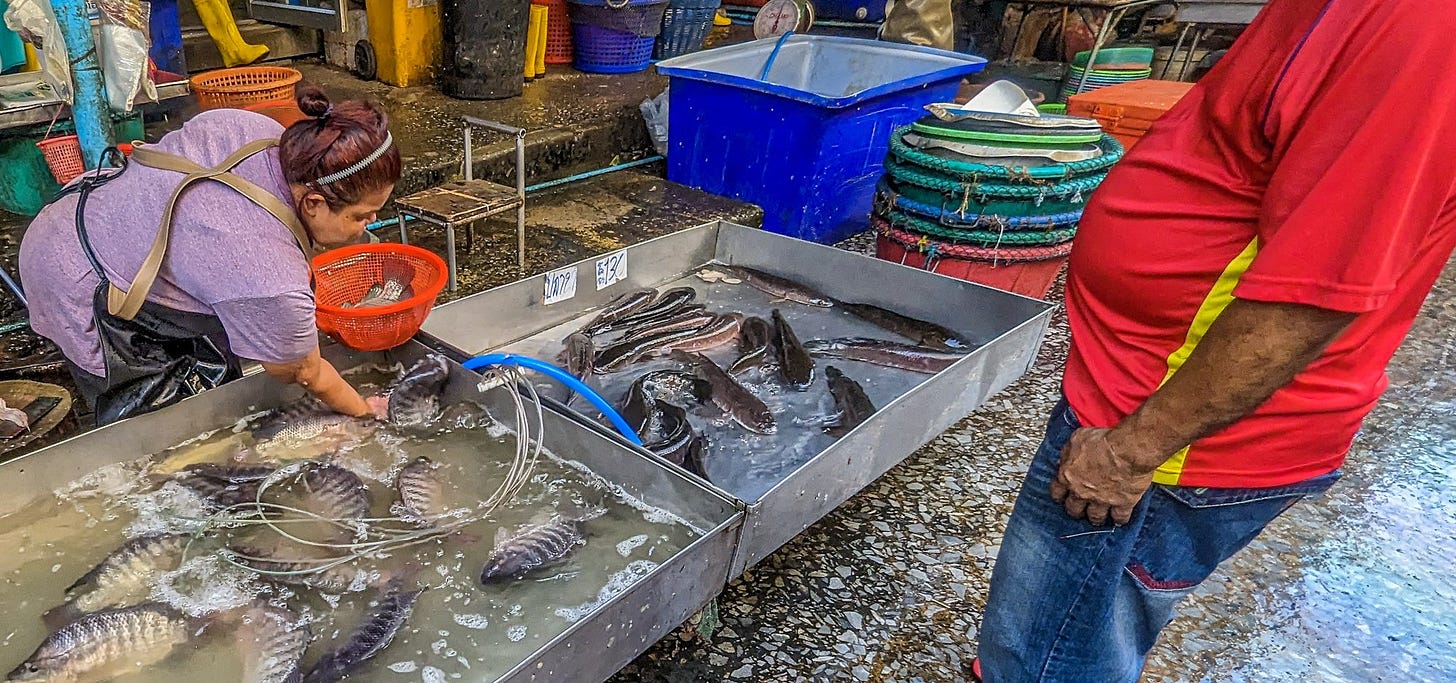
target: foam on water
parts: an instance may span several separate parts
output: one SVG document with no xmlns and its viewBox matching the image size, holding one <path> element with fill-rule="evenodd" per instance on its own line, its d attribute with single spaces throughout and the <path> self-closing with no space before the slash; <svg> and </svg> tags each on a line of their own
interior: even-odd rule
<svg viewBox="0 0 1456 683">
<path fill-rule="evenodd" d="M 194 533 L 204 529 L 211 514 L 203 500 L 193 491 L 175 482 L 169 481 L 153 491 L 131 494 L 122 498 L 122 503 L 132 511 L 134 518 L 126 528 L 126 535 L 133 538 L 146 535 L 174 533 Z"/>
<path fill-rule="evenodd" d="M 623 592 L 638 580 L 644 577 L 659 565 L 656 561 L 638 560 L 632 562 L 625 568 L 613 574 L 605 585 L 599 591 L 596 599 L 582 604 L 576 607 L 566 607 L 558 608 L 555 613 L 569 622 L 574 623 L 599 608 L 619 593 Z"/>
<path fill-rule="evenodd" d="M 421 678 L 424 683 L 443 683 L 446 679 L 445 673 L 441 669 L 431 666 L 425 666 L 421 671 Z"/>
<path fill-rule="evenodd" d="M 479 630 L 483 630 L 489 626 L 489 621 L 484 615 L 476 614 L 456 613 L 451 616 L 455 623 L 470 629 Z"/>
<path fill-rule="evenodd" d="M 527 627 L 523 625 L 516 625 L 507 629 L 507 636 L 511 642 L 519 642 L 525 638 L 527 631 Z"/>
<path fill-rule="evenodd" d="M 617 552 L 623 557 L 629 557 L 632 551 L 646 543 L 649 538 L 647 534 L 642 534 L 628 538 L 616 545 Z"/>
<path fill-rule="evenodd" d="M 403 661 L 390 664 L 386 667 L 391 671 L 398 673 L 412 673 L 418 669 L 417 663 L 412 661 Z"/>
<path fill-rule="evenodd" d="M 194 617 L 203 617 L 247 605 L 263 592 L 263 587 L 252 573 L 222 561 L 215 554 L 190 558 L 176 570 L 163 573 L 153 588 L 152 598 L 165 603 L 182 612 Z"/>
</svg>

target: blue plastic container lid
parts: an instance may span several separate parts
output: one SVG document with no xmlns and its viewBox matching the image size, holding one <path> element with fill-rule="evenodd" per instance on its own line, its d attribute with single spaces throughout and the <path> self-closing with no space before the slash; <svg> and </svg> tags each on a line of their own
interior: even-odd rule
<svg viewBox="0 0 1456 683">
<path fill-rule="evenodd" d="M 779 39 L 771 38 L 708 50 L 662 61 L 657 64 L 658 72 L 671 77 L 720 84 L 773 95 L 806 103 L 823 108 L 844 108 L 883 95 L 978 72 L 986 65 L 986 59 L 977 56 L 919 46 L 836 36 L 792 35 L 785 41 L 765 81 L 758 78 Z"/>
</svg>

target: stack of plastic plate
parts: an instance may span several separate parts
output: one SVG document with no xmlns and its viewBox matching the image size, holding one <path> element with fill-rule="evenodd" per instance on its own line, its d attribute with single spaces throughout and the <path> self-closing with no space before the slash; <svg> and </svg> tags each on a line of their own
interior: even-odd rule
<svg viewBox="0 0 1456 683">
<path fill-rule="evenodd" d="M 1150 64 L 1154 53 L 1153 48 L 1131 47 L 1099 49 L 1096 62 L 1088 73 L 1089 51 L 1080 52 L 1074 58 L 1060 92 L 1060 100 L 1064 102 L 1073 95 L 1101 88 L 1151 78 Z"/>
<path fill-rule="evenodd" d="M 879 257 L 1035 296 L 1043 296 L 1070 248 L 1084 204 L 1123 152 L 1122 146 L 1089 118 L 1040 114 L 1033 108 L 1016 107 L 1016 113 L 972 111 L 950 104 L 927 106 L 932 114 L 892 133 L 885 175 L 879 183 L 871 222 L 878 235 Z"/>
</svg>

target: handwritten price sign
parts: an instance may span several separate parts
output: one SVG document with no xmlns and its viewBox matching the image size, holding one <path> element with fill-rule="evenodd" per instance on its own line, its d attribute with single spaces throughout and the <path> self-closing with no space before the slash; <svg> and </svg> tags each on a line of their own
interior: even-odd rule
<svg viewBox="0 0 1456 683">
<path fill-rule="evenodd" d="M 596 289 L 601 290 L 627 277 L 627 256 L 625 250 L 609 254 L 597 260 L 596 265 Z"/>
<path fill-rule="evenodd" d="M 576 295 L 577 285 L 577 269 L 572 267 L 549 272 L 544 275 L 544 304 L 548 305 L 571 299 Z"/>
</svg>

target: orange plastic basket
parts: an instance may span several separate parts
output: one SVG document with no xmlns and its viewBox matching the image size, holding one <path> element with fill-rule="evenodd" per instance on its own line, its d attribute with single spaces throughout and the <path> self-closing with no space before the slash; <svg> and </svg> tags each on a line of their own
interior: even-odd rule
<svg viewBox="0 0 1456 683">
<path fill-rule="evenodd" d="M 447 266 L 440 257 L 423 248 L 393 243 L 381 243 L 350 246 L 325 252 L 313 258 L 318 328 L 345 345 L 361 351 L 381 351 L 401 345 L 413 337 L 425 320 L 447 280 Z M 395 304 L 363 308 L 350 308 L 343 306 L 361 300 L 372 285 L 382 281 L 384 268 L 392 262 L 404 262 L 414 269 L 413 296 Z"/>
<path fill-rule="evenodd" d="M 191 90 L 195 95 L 201 109 L 242 108 L 252 104 L 272 101 L 293 99 L 295 86 L 302 78 L 301 72 L 291 68 L 268 66 L 250 66 L 215 70 L 195 75 L 189 81 Z"/>
<path fill-rule="evenodd" d="M 573 61 L 572 29 L 568 11 L 567 0 L 532 0 L 532 4 L 548 7 L 547 32 L 547 41 L 545 61 L 548 64 L 567 64 Z"/>
<path fill-rule="evenodd" d="M 36 143 L 42 154 L 53 176 L 60 184 L 65 185 L 85 171 L 80 144 L 76 134 L 57 137 L 44 139 Z"/>
</svg>

